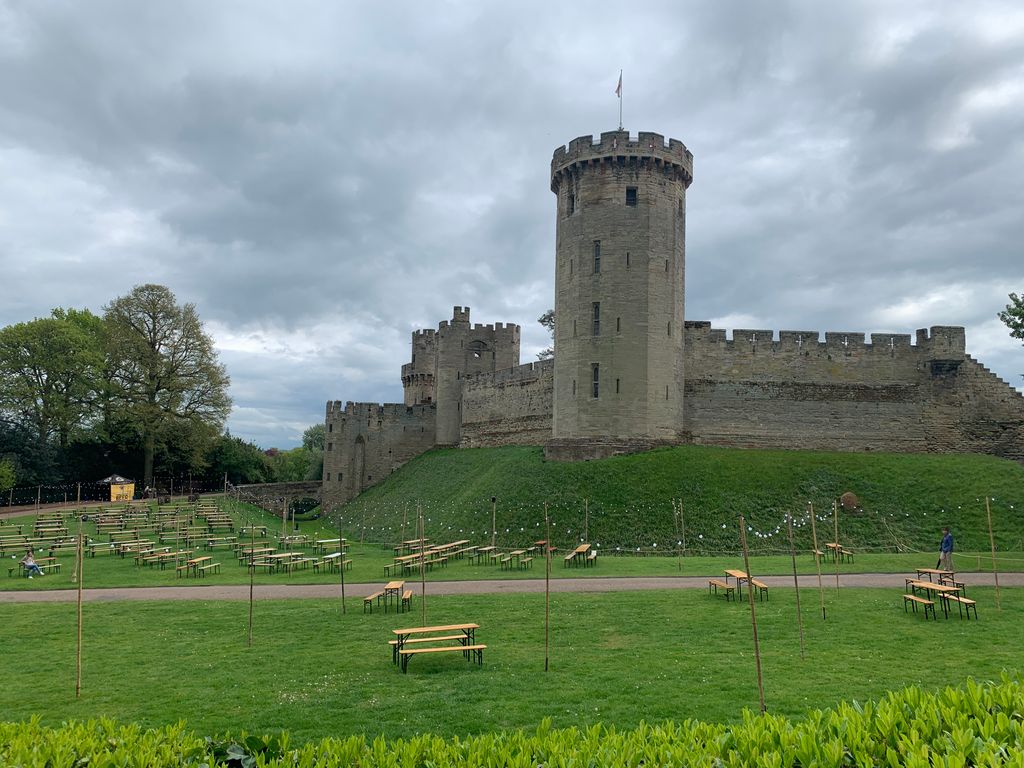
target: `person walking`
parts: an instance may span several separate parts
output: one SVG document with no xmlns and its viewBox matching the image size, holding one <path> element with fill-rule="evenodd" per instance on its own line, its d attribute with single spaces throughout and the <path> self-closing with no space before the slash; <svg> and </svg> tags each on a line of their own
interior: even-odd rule
<svg viewBox="0 0 1024 768">
<path fill-rule="evenodd" d="M 940 545 L 939 569 L 952 572 L 954 569 L 952 560 L 953 544 L 953 537 L 950 531 L 949 527 L 943 527 L 943 536 Z"/>
</svg>

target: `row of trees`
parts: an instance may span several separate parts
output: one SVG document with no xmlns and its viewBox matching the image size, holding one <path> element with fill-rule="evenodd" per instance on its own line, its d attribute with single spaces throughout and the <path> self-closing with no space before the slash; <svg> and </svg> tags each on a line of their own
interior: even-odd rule
<svg viewBox="0 0 1024 768">
<path fill-rule="evenodd" d="M 157 467 L 160 475 L 229 476 L 233 483 L 319 478 L 323 443 L 322 426 L 308 429 L 303 447 L 287 451 L 266 451 L 223 432 L 231 406 L 228 375 L 192 304 L 180 305 L 169 288 L 147 283 L 105 305 L 102 316 L 86 310 L 56 309 L 47 317 L 0 328 L 0 490 L 17 485 L 56 484 L 82 479 L 97 479 L 113 472 L 127 475 L 146 486 L 153 486 Z"/>
</svg>

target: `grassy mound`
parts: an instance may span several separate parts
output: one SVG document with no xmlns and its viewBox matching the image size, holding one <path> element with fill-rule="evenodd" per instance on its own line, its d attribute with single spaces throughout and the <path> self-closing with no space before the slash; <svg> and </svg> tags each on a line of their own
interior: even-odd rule
<svg viewBox="0 0 1024 768">
<path fill-rule="evenodd" d="M 993 523 L 998 547 L 1021 549 L 1021 510 L 1024 506 L 1024 466 L 989 456 L 827 453 L 787 451 L 750 451 L 698 446 L 683 446 L 580 464 L 545 462 L 540 447 L 433 450 L 407 464 L 380 484 L 333 513 L 349 536 L 376 541 L 392 541 L 416 536 L 416 509 L 423 509 L 427 537 L 441 539 L 490 537 L 492 496 L 497 498 L 497 543 L 509 546 L 544 538 L 544 507 L 548 505 L 552 541 L 564 545 L 583 539 L 602 542 L 602 548 L 652 552 L 677 549 L 685 538 L 687 552 L 735 551 L 739 546 L 737 516 L 743 514 L 749 526 L 748 539 L 753 551 L 779 551 L 786 546 L 786 513 L 795 515 L 797 546 L 808 546 L 812 538 L 808 502 L 815 506 L 818 541 L 833 541 L 832 501 L 847 491 L 857 495 L 861 510 L 840 512 L 840 540 L 860 549 L 936 549 L 942 525 L 952 526 L 959 549 L 985 549 L 989 544 L 984 497 L 992 497 Z M 675 514 L 673 500 L 682 500 L 683 515 Z"/>
</svg>

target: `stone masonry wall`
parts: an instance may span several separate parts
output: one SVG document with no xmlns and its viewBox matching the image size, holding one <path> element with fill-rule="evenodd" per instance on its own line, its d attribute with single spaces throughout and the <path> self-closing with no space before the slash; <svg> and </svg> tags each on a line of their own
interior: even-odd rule
<svg viewBox="0 0 1024 768">
<path fill-rule="evenodd" d="M 462 433 L 461 447 L 491 447 L 505 445 L 542 445 L 550 439 L 552 430 L 553 360 L 545 360 L 494 373 L 484 373 L 468 377 L 463 384 Z"/>
<path fill-rule="evenodd" d="M 327 405 L 322 499 L 325 509 L 344 503 L 384 478 L 406 462 L 433 447 L 436 441 L 436 411 L 433 405 L 419 405 L 360 403 L 329 401 Z"/>
</svg>

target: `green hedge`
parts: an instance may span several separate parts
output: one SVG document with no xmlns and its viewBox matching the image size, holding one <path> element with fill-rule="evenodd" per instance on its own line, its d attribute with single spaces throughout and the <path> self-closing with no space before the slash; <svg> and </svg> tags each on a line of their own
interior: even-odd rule
<svg viewBox="0 0 1024 768">
<path fill-rule="evenodd" d="M 741 723 L 729 726 L 690 720 L 622 731 L 599 725 L 586 729 L 554 730 L 546 721 L 534 732 L 514 731 L 450 740 L 428 735 L 391 742 L 361 737 L 329 738 L 300 746 L 290 745 L 287 735 L 216 740 L 197 737 L 180 724 L 152 730 L 105 720 L 66 724 L 54 730 L 37 721 L 0 724 L 0 765 L 33 768 L 38 766 L 143 767 L 222 765 L 309 768 L 316 766 L 360 766 L 364 768 L 532 768 L 690 766 L 1024 766 L 1024 683 L 1006 675 L 998 684 L 971 682 L 933 694 L 912 688 L 889 694 L 879 702 L 842 704 L 834 709 L 814 711 L 798 721 L 746 713 Z"/>
</svg>

